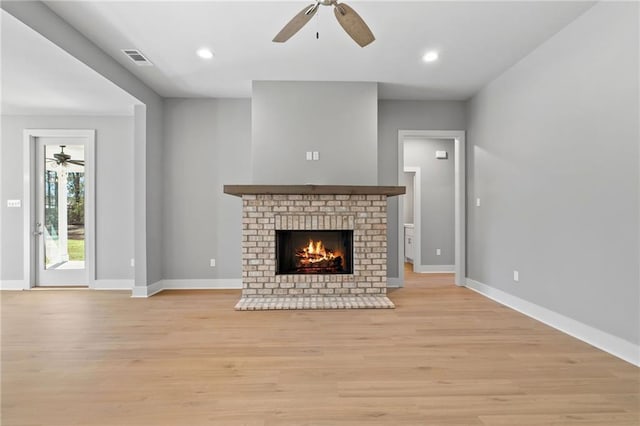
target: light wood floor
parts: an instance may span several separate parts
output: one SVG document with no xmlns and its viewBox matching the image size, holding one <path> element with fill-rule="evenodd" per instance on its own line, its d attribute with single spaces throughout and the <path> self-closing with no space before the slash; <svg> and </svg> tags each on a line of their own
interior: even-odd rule
<svg viewBox="0 0 640 426">
<path fill-rule="evenodd" d="M 452 275 L 408 275 L 406 287 L 389 293 L 397 310 L 375 310 L 238 312 L 232 310 L 240 291 L 168 291 L 147 299 L 131 299 L 128 292 L 100 292 L 87 290 L 2 292 L 2 426 L 70 425 L 395 425 L 640 425 L 640 369 L 452 283 Z"/>
</svg>

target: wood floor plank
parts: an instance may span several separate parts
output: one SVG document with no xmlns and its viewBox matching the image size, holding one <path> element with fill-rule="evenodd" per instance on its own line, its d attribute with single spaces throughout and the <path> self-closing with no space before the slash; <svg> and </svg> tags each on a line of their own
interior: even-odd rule
<svg viewBox="0 0 640 426">
<path fill-rule="evenodd" d="M 455 287 L 451 274 L 413 274 L 407 270 L 406 287 L 388 292 L 396 310 L 286 311 L 237 312 L 232 309 L 240 296 L 240 291 L 170 291 L 145 299 L 132 299 L 128 292 L 103 292 L 83 291 L 1 292 L 1 422 L 2 426 L 233 425 L 412 425 L 636 425 L 640 424 L 640 369 L 464 288 Z"/>
</svg>

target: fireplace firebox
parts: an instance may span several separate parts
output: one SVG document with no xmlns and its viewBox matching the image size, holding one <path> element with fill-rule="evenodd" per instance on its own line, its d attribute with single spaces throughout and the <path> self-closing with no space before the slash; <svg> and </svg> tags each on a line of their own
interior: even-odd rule
<svg viewBox="0 0 640 426">
<path fill-rule="evenodd" d="M 316 231 L 298 230 L 276 230 L 276 275 L 291 274 L 353 274 L 353 230 L 320 230 Z"/>
</svg>

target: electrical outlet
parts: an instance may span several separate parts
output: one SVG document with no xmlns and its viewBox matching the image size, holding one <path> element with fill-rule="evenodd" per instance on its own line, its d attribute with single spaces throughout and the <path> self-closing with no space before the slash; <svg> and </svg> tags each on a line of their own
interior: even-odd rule
<svg viewBox="0 0 640 426">
<path fill-rule="evenodd" d="M 12 208 L 17 208 L 21 207 L 21 200 L 7 200 L 7 207 Z"/>
<path fill-rule="evenodd" d="M 215 267 L 216 265 L 216 260 L 214 259 L 210 259 L 210 267 Z"/>
<path fill-rule="evenodd" d="M 513 278 L 514 282 L 519 282 L 519 271 L 515 270 L 513 272 Z"/>
<path fill-rule="evenodd" d="M 441 255 L 441 249 L 437 248 L 436 251 L 436 255 L 439 256 Z"/>
<path fill-rule="evenodd" d="M 136 259 L 132 258 L 130 260 L 130 265 L 131 267 L 135 267 L 135 260 Z"/>
<path fill-rule="evenodd" d="M 479 207 L 480 207 L 481 203 L 480 198 L 476 198 L 476 206 Z"/>
</svg>

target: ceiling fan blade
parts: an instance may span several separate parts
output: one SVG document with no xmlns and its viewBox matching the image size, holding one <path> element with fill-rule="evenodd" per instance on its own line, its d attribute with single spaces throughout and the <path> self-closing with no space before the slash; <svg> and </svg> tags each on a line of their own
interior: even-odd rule
<svg viewBox="0 0 640 426">
<path fill-rule="evenodd" d="M 84 166 L 84 160 L 68 160 L 65 162 L 72 164 L 82 166 Z"/>
<path fill-rule="evenodd" d="M 336 3 L 334 9 L 334 13 L 339 23 L 347 33 L 356 43 L 362 47 L 366 46 L 376 39 L 370 29 L 361 17 L 349 6 L 344 3 Z"/>
<path fill-rule="evenodd" d="M 314 16 L 318 9 L 318 3 L 307 6 L 286 24 L 273 40 L 273 42 L 281 43 L 285 42 L 295 34 Z"/>
</svg>

